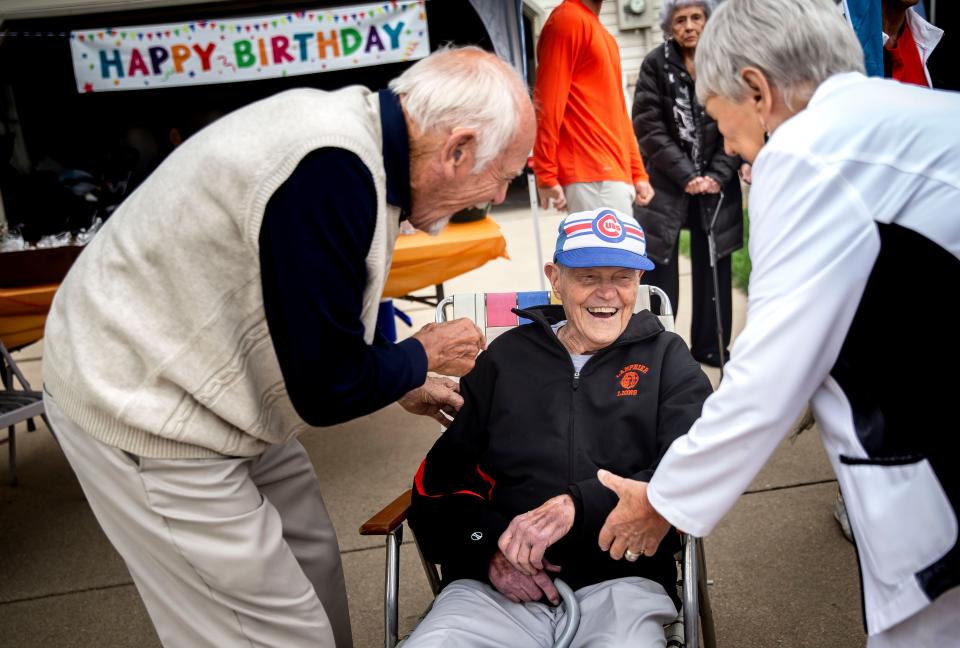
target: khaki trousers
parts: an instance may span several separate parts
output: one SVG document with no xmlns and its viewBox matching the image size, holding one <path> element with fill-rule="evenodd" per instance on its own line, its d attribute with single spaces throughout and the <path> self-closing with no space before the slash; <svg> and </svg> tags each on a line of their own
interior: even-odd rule
<svg viewBox="0 0 960 648">
<path fill-rule="evenodd" d="M 64 415 L 48 393 L 44 402 L 56 436 L 104 532 L 125 561 L 163 645 L 170 647 L 240 646 L 344 648 L 352 645 L 347 599 L 337 539 L 326 511 L 312 464 L 298 440 L 272 447 L 256 457 L 186 460 L 140 458 L 97 441 Z"/>
</svg>

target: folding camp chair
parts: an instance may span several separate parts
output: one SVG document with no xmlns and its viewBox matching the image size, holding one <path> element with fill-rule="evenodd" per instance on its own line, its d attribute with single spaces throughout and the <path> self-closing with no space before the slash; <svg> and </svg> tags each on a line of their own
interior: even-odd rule
<svg viewBox="0 0 960 648">
<path fill-rule="evenodd" d="M 681 576 L 678 585 L 682 606 L 681 613 L 676 621 L 665 628 L 667 648 L 716 648 L 715 631 L 708 593 L 704 549 L 701 539 L 684 534 L 682 550 L 678 558 Z M 484 330 L 488 343 L 508 329 L 532 322 L 512 312 L 513 308 L 523 309 L 535 306 L 560 302 L 552 293 L 545 291 L 532 292 L 457 294 L 441 300 L 436 309 L 436 322 L 448 321 L 447 311 L 452 309 L 452 319 L 468 317 Z M 386 559 L 384 613 L 385 648 L 397 646 L 399 619 L 399 552 L 403 534 L 403 524 L 411 503 L 412 491 L 408 489 L 361 526 L 360 535 L 386 535 Z M 660 310 L 658 316 L 667 331 L 674 331 L 674 321 L 671 303 L 666 293 L 657 287 L 640 284 L 634 311 L 650 310 L 651 295 L 659 296 Z M 416 546 L 430 587 L 435 597 L 439 593 L 441 581 L 437 566 L 427 560 Z"/>
<path fill-rule="evenodd" d="M 17 485 L 16 466 L 16 425 L 26 420 L 28 432 L 35 429 L 34 417 L 42 417 L 48 428 L 52 429 L 46 417 L 41 392 L 32 390 L 28 382 L 1 341 L 0 342 L 0 379 L 2 383 L 0 393 L 0 429 L 6 427 L 8 431 L 7 437 L 0 442 L 8 444 L 9 467 L 9 485 Z M 19 382 L 21 387 L 17 388 L 15 381 Z"/>
</svg>

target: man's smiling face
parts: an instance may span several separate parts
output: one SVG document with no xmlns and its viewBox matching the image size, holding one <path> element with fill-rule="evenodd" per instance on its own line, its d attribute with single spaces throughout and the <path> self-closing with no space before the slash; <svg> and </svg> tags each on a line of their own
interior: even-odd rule
<svg viewBox="0 0 960 648">
<path fill-rule="evenodd" d="M 568 268 L 555 264 L 550 264 L 547 271 L 554 291 L 562 301 L 567 320 L 566 326 L 573 328 L 568 334 L 577 336 L 584 344 L 585 352 L 592 353 L 612 344 L 626 328 L 634 311 L 641 271 L 629 268 L 615 267 Z"/>
</svg>

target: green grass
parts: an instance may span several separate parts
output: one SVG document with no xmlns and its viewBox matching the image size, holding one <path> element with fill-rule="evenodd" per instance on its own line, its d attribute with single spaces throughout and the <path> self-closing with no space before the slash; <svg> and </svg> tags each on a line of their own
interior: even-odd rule
<svg viewBox="0 0 960 648">
<path fill-rule="evenodd" d="M 749 284 L 749 278 L 752 266 L 748 252 L 747 245 L 749 238 L 749 218 L 747 210 L 744 210 L 744 246 L 732 254 L 732 278 L 734 286 L 743 290 L 747 291 Z M 689 231 L 685 229 L 681 230 L 679 242 L 679 250 L 680 254 L 690 257 L 690 248 Z"/>
<path fill-rule="evenodd" d="M 690 255 L 690 234 L 688 229 L 682 229 L 680 233 L 679 244 L 679 254 L 689 257 Z"/>
<path fill-rule="evenodd" d="M 744 246 L 732 254 L 732 276 L 734 285 L 747 293 L 752 265 L 748 252 L 749 230 L 749 219 L 748 210 L 744 209 Z"/>
</svg>

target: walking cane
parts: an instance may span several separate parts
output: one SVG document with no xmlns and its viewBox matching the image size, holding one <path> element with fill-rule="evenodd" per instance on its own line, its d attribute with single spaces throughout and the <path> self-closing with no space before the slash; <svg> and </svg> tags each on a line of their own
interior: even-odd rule
<svg viewBox="0 0 960 648">
<path fill-rule="evenodd" d="M 571 644 L 577 632 L 580 623 L 581 615 L 579 603 L 573 591 L 565 582 L 558 578 L 554 583 L 561 597 L 566 610 L 566 621 L 560 635 L 553 644 L 553 648 L 568 648 Z"/>
<path fill-rule="evenodd" d="M 718 263 L 714 228 L 724 197 L 723 191 L 720 191 L 718 201 L 709 224 L 707 233 L 709 253 L 709 260 L 712 273 L 713 287 L 713 299 L 715 310 L 716 331 L 718 339 L 718 349 L 720 364 L 720 379 L 722 380 L 724 369 L 725 359 L 725 345 L 723 339 L 723 327 L 721 317 L 721 309 L 719 301 L 719 286 L 717 262 Z"/>
</svg>

